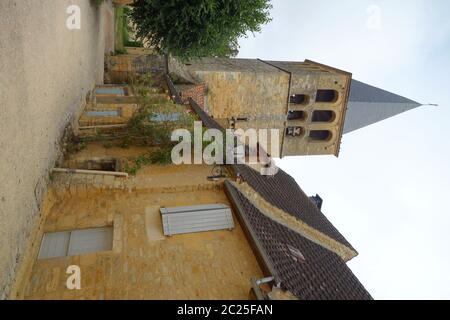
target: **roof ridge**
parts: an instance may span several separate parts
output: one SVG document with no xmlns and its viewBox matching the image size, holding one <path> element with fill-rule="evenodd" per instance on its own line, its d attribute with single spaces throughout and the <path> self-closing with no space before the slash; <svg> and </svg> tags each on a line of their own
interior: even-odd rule
<svg viewBox="0 0 450 320">
<path fill-rule="evenodd" d="M 335 300 L 372 300 L 371 296 L 340 256 L 283 224 L 277 222 L 269 217 L 257 207 L 228 179 L 225 183 L 225 189 L 240 221 L 247 238 L 252 244 L 262 268 L 274 277 L 276 285 L 280 285 L 281 289 L 291 292 L 298 298 L 304 300 L 330 299 Z"/>
<path fill-rule="evenodd" d="M 284 226 L 313 242 L 336 254 L 341 257 L 344 261 L 348 261 L 357 256 L 358 254 L 355 250 L 339 242 L 304 222 L 298 217 L 294 216 L 287 212 L 271 204 L 247 183 L 245 182 L 238 184 L 234 181 L 228 180 L 227 182 L 237 189 L 249 202 L 263 214 L 275 222 Z"/>
<path fill-rule="evenodd" d="M 260 195 L 269 203 L 290 215 L 298 218 L 311 227 L 344 245 L 355 252 L 357 252 L 352 246 L 310 199 L 300 187 L 294 178 L 281 169 L 273 176 L 263 176 L 247 165 L 234 165 L 233 167 L 238 174 Z"/>
</svg>

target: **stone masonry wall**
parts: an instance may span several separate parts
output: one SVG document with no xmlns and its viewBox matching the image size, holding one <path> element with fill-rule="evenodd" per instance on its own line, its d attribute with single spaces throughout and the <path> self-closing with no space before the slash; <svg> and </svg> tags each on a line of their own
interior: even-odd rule
<svg viewBox="0 0 450 320">
<path fill-rule="evenodd" d="M 0 299 L 7 298 L 12 285 L 27 242 L 37 221 L 48 180 L 48 171 L 53 165 L 59 148 L 58 143 L 64 129 L 84 104 L 87 92 L 97 83 L 101 83 L 103 78 L 105 43 L 105 36 L 109 31 L 107 27 L 111 21 L 111 1 L 106 1 L 99 9 L 91 0 L 57 1 L 53 0 L 31 1 L 21 1 L 3 0 L 0 4 L 0 142 L 1 155 L 0 172 L 2 179 L 0 186 Z M 81 8 L 81 30 L 70 30 L 66 28 L 67 7 L 73 3 Z"/>
<path fill-rule="evenodd" d="M 108 56 L 106 63 L 106 69 L 105 82 L 113 84 L 124 83 L 128 83 L 134 79 L 139 75 L 152 73 L 153 79 L 157 84 L 161 81 L 161 77 L 165 72 L 165 61 L 163 56 L 152 54 L 147 55 L 143 54 L 123 54 L 119 55 Z"/>
<path fill-rule="evenodd" d="M 234 59 L 203 59 L 192 64 L 189 68 L 192 73 L 203 82 L 207 84 L 208 90 L 208 107 L 211 114 L 215 119 L 237 117 L 248 117 L 249 120 L 256 120 L 261 117 L 274 116 L 286 117 L 286 107 L 289 83 L 289 75 L 285 73 L 256 60 Z"/>
<path fill-rule="evenodd" d="M 220 122 L 232 127 L 246 129 L 278 129 L 280 134 L 280 152 L 282 156 L 338 154 L 346 105 L 347 91 L 352 75 L 335 69 L 310 62 L 290 62 L 264 61 L 253 59 L 206 58 L 189 62 L 186 67 L 194 76 L 207 85 L 207 107 L 210 114 Z M 338 99 L 332 102 L 320 103 L 316 102 L 316 94 L 319 89 L 332 90 L 338 92 Z M 313 112 L 319 110 L 333 112 L 335 116 L 332 120 L 319 122 L 312 119 Z M 303 94 L 309 96 L 308 103 L 302 104 L 287 103 L 290 94 Z M 328 131 L 331 135 L 329 139 L 318 140 L 310 138 L 310 131 Z M 288 111 L 303 111 L 305 115 L 304 119 L 288 120 Z M 288 136 L 284 132 L 287 127 L 301 129 L 301 134 L 294 137 Z"/>
<path fill-rule="evenodd" d="M 27 266 L 15 298 L 38 299 L 248 299 L 251 277 L 262 278 L 263 274 L 235 216 L 235 229 L 179 235 L 166 238 L 162 233 L 162 224 L 159 211 L 160 207 L 165 207 L 219 203 L 230 205 L 220 183 L 207 181 L 206 176 L 210 174 L 211 168 L 206 166 L 151 166 L 141 169 L 136 177 L 122 178 L 99 176 L 57 174 L 54 178 L 50 195 L 54 200 L 42 220 L 42 227 L 28 256 Z M 112 251 L 43 260 L 36 260 L 43 232 L 48 232 L 99 227 L 113 226 L 114 231 Z M 66 286 L 66 268 L 71 265 L 78 265 L 81 269 L 81 290 L 68 290 Z"/>
</svg>

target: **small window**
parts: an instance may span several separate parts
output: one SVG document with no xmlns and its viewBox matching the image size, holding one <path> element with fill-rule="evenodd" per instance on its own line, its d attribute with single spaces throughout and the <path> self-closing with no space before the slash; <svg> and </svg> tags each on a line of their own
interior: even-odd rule
<svg viewBox="0 0 450 320">
<path fill-rule="evenodd" d="M 85 161 L 74 166 L 72 167 L 75 169 L 89 170 L 102 171 L 115 172 L 120 171 L 120 164 L 119 160 L 111 158 L 106 158 L 104 159 L 94 159 Z"/>
<path fill-rule="evenodd" d="M 316 96 L 316 102 L 327 103 L 332 103 L 337 101 L 338 99 L 338 92 L 334 90 L 318 90 Z"/>
<path fill-rule="evenodd" d="M 326 141 L 331 139 L 332 135 L 330 131 L 326 130 L 312 130 L 309 136 L 311 140 L 322 141 Z"/>
<path fill-rule="evenodd" d="M 182 234 L 222 230 L 233 230 L 235 226 L 232 215 L 231 208 L 223 204 L 211 204 L 209 205 L 185 206 L 166 208 L 161 208 L 160 210 L 163 226 L 163 232 L 165 236 L 170 236 Z"/>
<path fill-rule="evenodd" d="M 312 121 L 313 122 L 330 122 L 334 121 L 335 117 L 335 113 L 333 111 L 323 110 L 317 110 L 313 112 Z"/>
<path fill-rule="evenodd" d="M 87 111 L 83 114 L 87 117 L 118 117 L 120 116 L 120 112 L 117 110 L 103 110 L 99 111 Z"/>
<path fill-rule="evenodd" d="M 113 236 L 113 227 L 106 227 L 104 228 L 98 228 L 49 233 L 45 233 L 42 241 L 38 259 L 40 260 L 61 257 L 80 255 L 95 252 L 108 251 L 112 250 Z"/>
<path fill-rule="evenodd" d="M 287 116 L 288 120 L 304 120 L 305 118 L 305 112 L 303 111 L 289 111 Z"/>
<path fill-rule="evenodd" d="M 287 128 L 286 129 L 286 136 L 296 137 L 301 136 L 302 136 L 303 132 L 303 128 L 301 127 L 289 127 Z"/>
<path fill-rule="evenodd" d="M 305 105 L 309 103 L 309 98 L 307 95 L 301 94 L 295 94 L 290 96 L 290 103 L 295 104 L 300 104 Z"/>
</svg>

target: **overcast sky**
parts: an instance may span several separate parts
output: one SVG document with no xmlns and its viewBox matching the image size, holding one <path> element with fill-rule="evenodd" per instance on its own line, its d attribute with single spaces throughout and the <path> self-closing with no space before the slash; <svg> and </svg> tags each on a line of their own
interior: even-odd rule
<svg viewBox="0 0 450 320">
<path fill-rule="evenodd" d="M 348 264 L 375 299 L 450 299 L 450 113 L 449 109 L 450 91 L 450 2 L 446 0 L 404 0 L 388 1 L 344 0 L 340 1 L 324 0 L 307 1 L 301 0 L 274 0 L 272 14 L 273 20 L 262 32 L 241 41 L 240 57 L 300 61 L 309 59 L 352 72 L 354 78 L 423 103 L 438 103 L 440 107 L 422 107 L 344 136 L 339 159 L 332 156 L 285 158 L 277 163 L 295 178 L 304 191 L 312 195 L 318 193 L 324 198 L 323 212 L 361 254 Z"/>
</svg>

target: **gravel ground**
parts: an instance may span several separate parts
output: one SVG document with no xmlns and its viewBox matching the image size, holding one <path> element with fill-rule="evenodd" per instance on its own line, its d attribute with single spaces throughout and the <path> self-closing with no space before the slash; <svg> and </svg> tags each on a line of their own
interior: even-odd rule
<svg viewBox="0 0 450 320">
<path fill-rule="evenodd" d="M 38 217 L 41 194 L 44 187 L 48 171 L 54 164 L 58 141 L 63 129 L 82 104 L 87 92 L 95 85 L 103 82 L 104 52 L 112 50 L 113 28 L 112 6 L 110 0 L 97 9 L 92 0 L 0 0 L 0 176 L 2 180 L 0 184 L 0 298 L 6 298 L 9 292 L 27 240 Z M 81 30 L 70 31 L 66 27 L 66 21 L 69 16 L 66 12 L 67 6 L 77 4 L 81 9 Z"/>
</svg>

